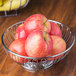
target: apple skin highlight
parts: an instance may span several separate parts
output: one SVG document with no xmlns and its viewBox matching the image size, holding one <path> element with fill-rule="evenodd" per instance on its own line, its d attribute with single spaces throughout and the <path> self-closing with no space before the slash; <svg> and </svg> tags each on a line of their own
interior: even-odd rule
<svg viewBox="0 0 76 76">
<path fill-rule="evenodd" d="M 23 27 L 23 24 L 22 24 L 18 26 L 15 32 L 15 40 L 18 39 L 25 39 L 26 41 L 27 35 Z"/>
</svg>

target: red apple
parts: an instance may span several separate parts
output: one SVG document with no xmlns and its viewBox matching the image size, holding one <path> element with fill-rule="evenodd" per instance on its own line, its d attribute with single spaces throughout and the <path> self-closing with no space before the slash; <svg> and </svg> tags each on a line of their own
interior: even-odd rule
<svg viewBox="0 0 76 76">
<path fill-rule="evenodd" d="M 50 23 L 44 15 L 40 14 L 35 14 L 29 17 L 25 20 L 24 25 L 25 31 L 28 33 L 26 34 L 30 34 L 33 30 L 43 30 L 47 32 L 50 32 L 51 28 Z"/>
<path fill-rule="evenodd" d="M 10 50 L 13 52 L 23 56 L 27 56 L 25 49 L 25 40 L 23 39 L 18 39 L 14 41 L 10 44 L 9 49 Z M 11 53 L 10 52 L 10 57 L 14 59 L 12 60 L 16 60 L 14 61 L 22 63 L 24 62 L 24 58 L 20 58 L 19 56 L 15 56 L 14 54 L 13 57 Z"/>
<path fill-rule="evenodd" d="M 56 35 L 60 37 L 62 37 L 62 33 L 60 28 L 56 23 L 52 22 L 50 22 L 51 28 L 51 30 L 49 34 L 52 35 Z"/>
<path fill-rule="evenodd" d="M 19 38 L 26 39 L 27 37 L 27 35 L 23 27 L 23 24 L 22 24 L 18 26 L 15 33 L 15 39 L 21 39 Z"/>
<path fill-rule="evenodd" d="M 52 52 L 48 55 L 51 56 L 64 52 L 66 49 L 66 43 L 61 37 L 53 35 L 51 35 L 51 37 L 53 41 L 53 47 Z M 64 55 L 62 54 L 54 58 L 55 60 L 61 57 L 62 56 Z M 53 59 L 52 57 L 51 60 Z"/>
<path fill-rule="evenodd" d="M 25 43 L 25 48 L 26 52 L 29 57 L 35 57 L 33 58 L 38 57 L 46 57 L 50 52 L 51 54 L 51 50 L 53 45 L 52 40 L 49 34 L 45 32 L 43 32 L 39 30 L 36 30 L 34 31 L 28 35 L 28 36 Z"/>
</svg>

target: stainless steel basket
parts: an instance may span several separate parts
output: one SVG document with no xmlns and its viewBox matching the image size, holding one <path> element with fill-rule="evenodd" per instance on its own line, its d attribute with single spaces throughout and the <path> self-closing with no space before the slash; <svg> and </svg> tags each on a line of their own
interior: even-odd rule
<svg viewBox="0 0 76 76">
<path fill-rule="evenodd" d="M 0 11 L 0 19 L 2 17 L 13 16 L 17 16 L 17 10 L 22 8 L 26 7 L 29 2 L 29 0 L 26 0 L 26 2 L 22 7 L 21 5 L 21 1 L 23 0 L 20 0 L 20 3 L 19 8 L 15 9 L 11 9 L 13 0 L 10 0 L 10 6 L 9 10 L 4 11 Z M 12 15 L 11 13 L 12 11 Z"/>
<path fill-rule="evenodd" d="M 9 57 L 13 59 L 13 60 L 21 65 L 21 66 L 30 71 L 34 71 L 42 69 L 46 69 L 50 67 L 54 64 L 60 61 L 61 60 L 69 53 L 75 42 L 75 37 L 73 33 L 69 27 L 64 25 L 64 24 L 61 23 L 56 21 L 50 20 L 47 21 L 54 22 L 57 24 L 58 24 L 62 31 L 62 36 L 65 41 L 67 45 L 67 49 L 63 52 L 53 56 L 39 58 L 35 58 L 22 56 L 17 54 L 13 52 L 8 49 L 9 46 L 12 42 L 14 40 L 14 36 L 16 28 L 21 24 L 25 22 L 23 21 L 22 21 L 12 25 L 13 26 L 8 27 L 4 33 L 3 32 L 2 39 L 2 43 L 4 47 L 5 51 Z M 62 56 L 59 58 L 57 57 Z"/>
</svg>

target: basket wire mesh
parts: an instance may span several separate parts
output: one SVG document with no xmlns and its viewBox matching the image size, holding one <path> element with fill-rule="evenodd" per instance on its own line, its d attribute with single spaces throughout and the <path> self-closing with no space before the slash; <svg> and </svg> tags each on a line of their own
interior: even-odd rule
<svg viewBox="0 0 76 76">
<path fill-rule="evenodd" d="M 13 25 L 8 28 L 7 29 L 3 34 L 2 37 L 2 43 L 4 47 L 5 51 L 6 52 L 9 57 L 10 55 L 10 59 L 11 58 L 16 62 L 20 64 L 21 66 L 30 71 L 31 70 L 32 71 L 36 71 L 42 69 L 46 69 L 50 67 L 54 64 L 58 62 L 64 58 L 65 58 L 65 57 L 70 51 L 70 50 L 73 46 L 75 42 L 75 37 L 73 33 L 70 28 L 59 22 L 51 20 L 48 20 L 48 21 L 57 23 L 60 27 L 62 31 L 63 38 L 65 41 L 67 45 L 67 49 L 63 52 L 53 56 L 48 57 L 36 58 L 27 57 L 19 55 L 13 52 L 8 49 L 9 45 L 11 44 L 14 39 L 15 31 L 18 26 L 23 23 L 24 23 L 24 21 L 17 23 Z"/>
<path fill-rule="evenodd" d="M 22 7 L 21 5 L 21 1 L 23 0 L 20 0 L 20 4 L 18 9 L 11 10 L 13 0 L 10 0 L 10 6 L 9 11 L 0 11 L 0 18 L 3 17 L 13 16 L 17 16 L 17 12 L 18 14 L 17 10 L 20 8 L 22 8 L 26 7 L 29 2 L 29 0 L 26 0 L 26 2 Z M 11 15 L 11 13 L 12 13 L 12 14 Z"/>
</svg>

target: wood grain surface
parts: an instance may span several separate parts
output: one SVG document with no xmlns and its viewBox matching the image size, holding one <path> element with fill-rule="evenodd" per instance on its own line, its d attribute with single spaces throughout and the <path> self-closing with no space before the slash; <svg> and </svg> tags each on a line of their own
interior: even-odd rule
<svg viewBox="0 0 76 76">
<path fill-rule="evenodd" d="M 21 21 L 25 20 L 26 18 L 33 14 L 39 13 L 43 14 L 49 19 L 58 21 L 70 27 L 74 33 L 76 37 L 76 0 L 30 0 L 29 4 L 24 9 L 18 10 L 18 16 L 8 17 L 4 18 L 0 18 L 0 76 L 76 76 L 76 42 L 75 44 L 71 50 L 71 51 L 63 60 L 49 68 L 49 69 L 37 71 L 35 72 L 29 72 L 25 70 L 20 65 L 16 63 L 10 58 L 8 57 L 3 49 L 1 42 L 1 38 L 2 34 L 5 29 L 13 24 L 18 22 Z"/>
</svg>

